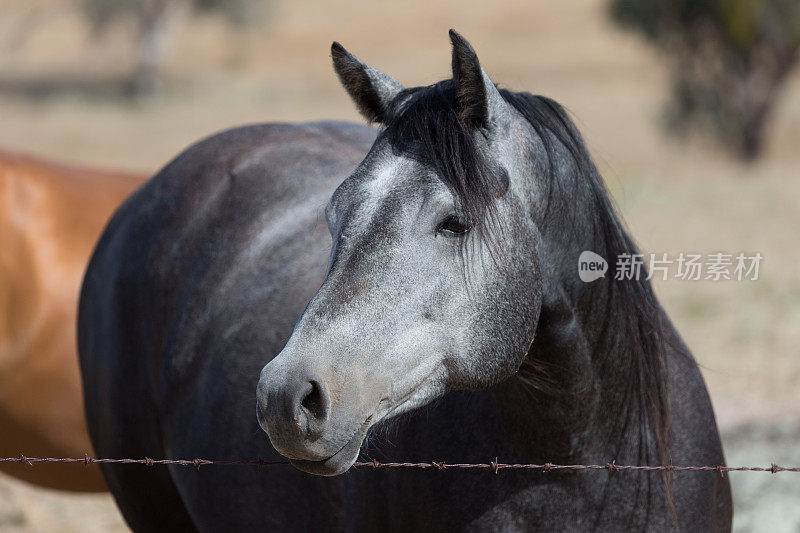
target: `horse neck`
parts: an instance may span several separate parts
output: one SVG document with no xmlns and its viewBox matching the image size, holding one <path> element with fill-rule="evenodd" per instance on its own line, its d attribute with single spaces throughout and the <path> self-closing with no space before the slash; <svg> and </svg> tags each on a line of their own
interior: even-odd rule
<svg viewBox="0 0 800 533">
<path fill-rule="evenodd" d="M 655 449 L 647 432 L 642 392 L 638 379 L 631 377 L 636 371 L 635 351 L 638 340 L 629 335 L 619 326 L 631 317 L 623 297 L 612 285 L 615 259 L 603 237 L 585 238 L 590 232 L 559 232 L 564 225 L 550 221 L 551 232 L 543 234 L 544 249 L 563 257 L 576 257 L 584 250 L 592 250 L 609 260 L 611 273 L 592 283 L 579 282 L 576 263 L 562 261 L 561 267 L 549 270 L 543 281 L 543 301 L 535 338 L 519 374 L 498 391 L 505 412 L 527 454 L 550 461 L 623 460 L 638 462 L 654 457 Z M 542 262 L 558 263 L 551 257 L 541 257 Z M 578 214 L 591 207 L 576 205 Z"/>
</svg>

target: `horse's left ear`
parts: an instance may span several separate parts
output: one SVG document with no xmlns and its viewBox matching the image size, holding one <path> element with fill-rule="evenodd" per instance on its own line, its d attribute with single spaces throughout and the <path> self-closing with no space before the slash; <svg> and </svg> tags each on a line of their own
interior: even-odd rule
<svg viewBox="0 0 800 533">
<path fill-rule="evenodd" d="M 341 82 L 362 115 L 370 122 L 382 123 L 386 118 L 387 111 L 392 101 L 405 87 L 390 76 L 367 65 L 345 49 L 340 43 L 334 42 L 331 48 L 331 52 L 334 68 Z"/>
<path fill-rule="evenodd" d="M 460 109 L 460 117 L 467 126 L 475 129 L 482 128 L 491 129 L 496 126 L 503 124 L 509 117 L 508 106 L 498 90 L 480 65 L 477 55 L 468 41 L 452 28 L 449 33 L 453 48 L 452 53 L 452 74 L 458 90 L 457 96 Z"/>
</svg>

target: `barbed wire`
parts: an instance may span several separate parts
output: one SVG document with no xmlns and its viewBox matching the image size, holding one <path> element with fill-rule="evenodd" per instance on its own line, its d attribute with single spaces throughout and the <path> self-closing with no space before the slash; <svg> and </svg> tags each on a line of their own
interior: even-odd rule
<svg viewBox="0 0 800 533">
<path fill-rule="evenodd" d="M 485 469 L 497 473 L 501 470 L 538 470 L 544 472 L 562 470 L 572 471 L 585 470 L 595 471 L 602 470 L 613 472 L 635 471 L 654 472 L 712 472 L 721 475 L 730 472 L 768 472 L 774 474 L 781 472 L 789 472 L 800 473 L 800 467 L 783 467 L 773 463 L 769 467 L 755 466 L 744 466 L 734 467 L 722 465 L 710 466 L 646 465 L 619 465 L 613 462 L 602 465 L 598 464 L 510 463 L 502 463 L 496 459 L 488 463 L 405 462 L 381 462 L 376 460 L 361 462 L 355 462 L 353 466 L 359 468 L 363 467 L 377 469 L 388 468 L 447 469 Z M 96 458 L 85 454 L 83 458 L 29 457 L 22 454 L 18 457 L 0 457 L 0 463 L 9 463 L 14 462 L 30 466 L 43 463 L 82 464 L 88 466 L 94 464 L 135 464 L 148 466 L 165 465 L 193 466 L 199 470 L 201 466 L 255 466 L 259 467 L 290 466 L 290 461 L 238 460 L 179 459 L 154 459 L 147 457 L 141 459 L 125 458 L 120 459 L 108 458 Z"/>
</svg>

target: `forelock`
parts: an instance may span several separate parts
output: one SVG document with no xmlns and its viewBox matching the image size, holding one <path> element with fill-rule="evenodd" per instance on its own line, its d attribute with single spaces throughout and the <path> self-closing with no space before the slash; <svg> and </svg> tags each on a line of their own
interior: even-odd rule
<svg viewBox="0 0 800 533">
<path fill-rule="evenodd" d="M 477 137 L 485 132 L 471 128 L 461 120 L 454 80 L 447 80 L 427 87 L 408 89 L 398 95 L 388 113 L 383 133 L 395 155 L 409 157 L 430 168 L 455 196 L 459 207 L 474 226 L 482 231 L 488 230 L 493 218 L 494 199 L 507 185 L 507 177 L 502 169 L 492 168 L 498 165 L 488 159 L 478 146 Z"/>
</svg>

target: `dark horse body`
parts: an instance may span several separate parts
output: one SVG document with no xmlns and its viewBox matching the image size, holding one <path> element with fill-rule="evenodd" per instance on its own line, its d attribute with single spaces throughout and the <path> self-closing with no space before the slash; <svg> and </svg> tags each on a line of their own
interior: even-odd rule
<svg viewBox="0 0 800 533">
<path fill-rule="evenodd" d="M 301 125 L 262 125 L 230 130 L 194 145 L 167 166 L 120 208 L 100 241 L 86 277 L 81 305 L 79 334 L 90 431 L 99 456 L 282 460 L 257 425 L 253 392 L 259 379 L 259 413 L 274 445 L 304 470 L 333 475 L 347 469 L 352 460 L 316 462 L 351 446 L 337 443 L 331 452 L 309 451 L 329 436 L 292 440 L 271 409 L 286 381 L 270 362 L 289 368 L 287 349 L 303 340 L 294 338 L 320 322 L 315 303 L 343 267 L 364 264 L 386 235 L 357 241 L 358 256 L 344 256 L 349 248 L 341 237 L 345 223 L 328 220 L 335 243 L 333 254 L 323 207 L 339 185 L 362 162 L 376 159 L 384 138 L 368 127 L 339 123 L 317 123 Z M 699 371 L 658 303 L 642 311 L 633 307 L 608 277 L 587 285 L 577 279 L 576 258 L 583 248 L 608 256 L 630 242 L 592 229 L 599 221 L 616 221 L 604 195 L 598 205 L 595 176 L 578 176 L 571 167 L 537 219 L 539 267 L 531 267 L 535 310 L 517 309 L 537 324 L 535 339 L 525 338 L 523 354 L 488 383 L 447 383 L 434 404 L 402 419 L 397 426 L 361 447 L 361 457 L 401 461 L 442 460 L 450 462 L 552 462 L 722 464 L 724 460 L 711 406 Z M 104 465 L 104 474 L 128 523 L 136 530 L 433 530 L 730 529 L 731 507 L 728 481 L 710 473 L 685 473 L 668 478 L 647 472 L 572 472 L 352 469 L 337 477 L 314 476 L 289 467 L 143 467 Z M 303 406 L 310 425 L 324 414 L 327 433 L 345 416 L 340 397 L 371 397 L 363 382 L 380 382 L 380 369 L 349 366 L 346 390 L 330 392 L 333 381 L 311 380 L 326 407 L 320 415 L 305 395 Z M 662 367 L 635 354 L 651 323 L 657 323 L 664 347 Z M 364 282 L 336 304 L 344 315 L 372 285 Z M 549 100 L 529 96 L 529 105 L 556 120 L 563 115 Z M 317 361 L 342 350 L 340 339 L 323 337 Z M 634 294 L 653 299 L 648 284 L 640 282 Z M 552 159 L 563 166 L 566 156 L 555 148 Z M 652 322 L 641 322 L 639 312 L 652 313 Z M 634 339 L 623 325 L 633 320 Z M 392 210 L 384 204 L 383 218 L 392 218 Z M 378 392 L 382 406 L 392 394 Z M 503 322 L 513 329 L 514 316 Z"/>
</svg>

